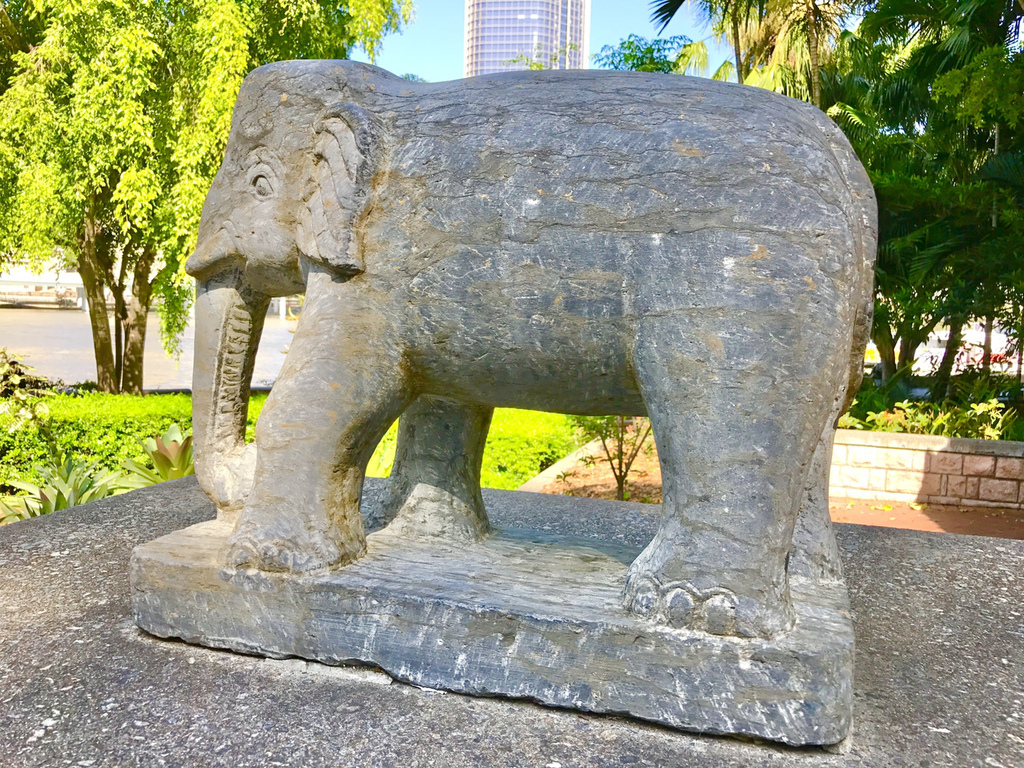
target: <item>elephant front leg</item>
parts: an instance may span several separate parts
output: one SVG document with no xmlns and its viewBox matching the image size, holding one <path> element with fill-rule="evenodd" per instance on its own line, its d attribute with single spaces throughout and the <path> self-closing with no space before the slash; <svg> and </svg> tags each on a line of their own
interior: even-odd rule
<svg viewBox="0 0 1024 768">
<path fill-rule="evenodd" d="M 697 629 L 720 635 L 770 637 L 789 628 L 794 618 L 788 590 L 787 567 L 796 517 L 812 458 L 832 402 L 823 363 L 786 347 L 752 317 L 753 327 L 739 327 L 727 318 L 660 318 L 641 325 L 635 357 L 637 374 L 653 426 L 663 470 L 663 523 L 653 540 L 629 568 L 623 597 L 629 610 L 675 627 Z"/>
<path fill-rule="evenodd" d="M 393 534 L 472 542 L 485 535 L 490 529 L 480 490 L 480 471 L 487 434 L 493 411 L 490 407 L 464 403 L 437 397 L 421 396 L 401 415 L 395 462 L 388 485 L 383 515 L 390 524 L 387 530 Z"/>
<path fill-rule="evenodd" d="M 307 291 L 307 300 L 282 372 L 266 403 L 256 428 L 257 458 L 254 485 L 243 508 L 235 532 L 228 538 L 227 566 L 299 573 L 345 564 L 363 555 L 366 547 L 360 504 L 365 469 L 377 441 L 412 398 L 405 386 L 396 345 L 392 344 L 387 318 L 353 285 L 335 283 L 324 273 L 312 273 Z"/>
</svg>

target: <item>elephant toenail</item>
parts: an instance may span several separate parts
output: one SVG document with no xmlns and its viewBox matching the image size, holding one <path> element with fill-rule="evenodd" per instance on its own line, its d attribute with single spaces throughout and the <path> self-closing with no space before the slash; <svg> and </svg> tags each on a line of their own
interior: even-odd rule
<svg viewBox="0 0 1024 768">
<path fill-rule="evenodd" d="M 651 614 L 655 607 L 657 599 L 657 593 L 653 583 L 646 581 L 638 585 L 634 593 L 631 603 L 631 610 L 635 613 L 642 616 L 647 616 Z"/>
<path fill-rule="evenodd" d="M 704 605 L 707 628 L 708 633 L 719 635 L 727 635 L 732 634 L 735 626 L 736 612 L 735 601 L 727 595 L 719 594 L 709 598 Z"/>
<path fill-rule="evenodd" d="M 694 601 L 691 595 L 685 589 L 677 589 L 670 596 L 667 604 L 668 620 L 670 625 L 677 628 L 682 628 L 689 627 L 692 620 L 694 605 Z"/>
</svg>

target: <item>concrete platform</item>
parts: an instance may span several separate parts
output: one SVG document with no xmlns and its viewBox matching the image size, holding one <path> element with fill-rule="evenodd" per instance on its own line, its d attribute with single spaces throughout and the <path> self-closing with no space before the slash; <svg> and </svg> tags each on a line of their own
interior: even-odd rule
<svg viewBox="0 0 1024 768">
<path fill-rule="evenodd" d="M 212 508 L 192 480 L 184 480 L 0 529 L 0 765 L 445 766 L 847 766 L 1023 766 L 1024 758 L 1024 542 L 839 525 L 857 639 L 853 738 L 845 754 L 686 734 L 619 717 L 584 714 L 522 702 L 444 694 L 394 682 L 383 673 L 290 660 L 266 660 L 156 639 L 137 629 L 132 622 L 127 572 L 133 546 L 214 516 Z M 485 492 L 492 520 L 499 525 L 602 538 L 631 547 L 641 547 L 656 528 L 656 511 L 637 504 L 601 502 L 583 519 L 555 496 L 542 506 L 527 494 Z M 370 508 L 379 485 L 370 483 L 367 493 Z"/>
</svg>

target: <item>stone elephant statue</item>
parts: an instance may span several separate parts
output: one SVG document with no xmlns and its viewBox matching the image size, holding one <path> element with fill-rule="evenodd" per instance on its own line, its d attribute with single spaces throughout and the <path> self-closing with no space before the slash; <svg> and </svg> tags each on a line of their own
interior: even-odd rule
<svg viewBox="0 0 1024 768">
<path fill-rule="evenodd" d="M 198 282 L 194 410 L 196 469 L 202 488 L 238 520 L 226 554 L 228 566 L 300 573 L 350 563 L 367 549 L 360 502 L 366 463 L 385 430 L 404 412 L 390 502 L 391 528 L 422 536 L 480 537 L 489 530 L 479 488 L 480 464 L 492 407 L 503 406 L 573 413 L 650 415 L 663 468 L 663 522 L 656 536 L 628 570 L 622 598 L 628 609 L 663 623 L 726 635 L 772 637 L 793 623 L 787 578 L 803 569 L 827 576 L 839 570 L 827 509 L 827 480 L 835 423 L 859 384 L 872 309 L 877 207 L 868 177 L 839 128 L 812 106 L 762 90 L 689 77 L 598 71 L 517 72 L 438 84 L 412 83 L 368 65 L 342 61 L 272 63 L 249 74 L 238 97 L 225 157 L 204 205 L 197 248 L 187 267 Z M 285 363 L 257 425 L 255 448 L 243 445 L 245 414 L 253 362 L 269 297 L 305 291 L 306 303 Z"/>
</svg>

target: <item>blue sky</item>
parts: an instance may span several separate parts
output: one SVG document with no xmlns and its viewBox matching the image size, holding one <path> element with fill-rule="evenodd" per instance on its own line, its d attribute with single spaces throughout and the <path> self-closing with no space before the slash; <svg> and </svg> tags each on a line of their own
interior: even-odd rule
<svg viewBox="0 0 1024 768">
<path fill-rule="evenodd" d="M 414 20 L 401 33 L 386 37 L 376 64 L 399 75 L 412 73 L 432 82 L 462 78 L 464 31 L 464 0 L 415 0 Z M 615 45 L 630 34 L 651 38 L 656 36 L 656 30 L 650 20 L 650 8 L 645 0 L 592 0 L 590 53 L 594 54 L 606 45 Z M 692 39 L 708 39 L 710 71 L 714 71 L 729 54 L 727 48 L 715 44 L 710 30 L 695 22 L 688 8 L 684 7 L 660 36 L 684 35 Z M 365 62 L 366 57 L 360 52 L 352 57 Z"/>
</svg>

